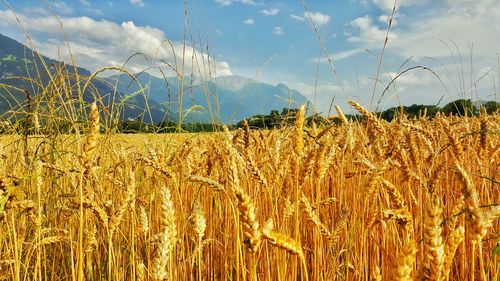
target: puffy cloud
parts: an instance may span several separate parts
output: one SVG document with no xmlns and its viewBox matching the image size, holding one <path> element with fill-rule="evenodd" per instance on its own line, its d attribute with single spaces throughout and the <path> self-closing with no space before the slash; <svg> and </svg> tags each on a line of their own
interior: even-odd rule
<svg viewBox="0 0 500 281">
<path fill-rule="evenodd" d="M 500 2 L 493 0 L 456 0 L 446 0 L 430 9 L 426 9 L 418 15 L 412 17 L 408 15 L 404 16 L 404 26 L 394 26 L 389 35 L 388 51 L 404 57 L 412 56 L 417 59 L 425 57 L 442 58 L 456 56 L 457 51 L 465 53 L 469 52 L 469 43 L 474 45 L 473 53 L 476 60 L 481 60 L 481 57 L 495 55 L 500 45 L 500 37 L 491 34 L 500 34 L 500 25 L 496 24 L 500 15 Z M 378 48 L 382 47 L 387 29 L 379 27 L 380 23 L 376 22 L 369 16 L 364 16 L 351 21 L 348 26 L 351 30 L 345 32 L 348 41 L 352 42 L 359 48 Z M 419 1 L 415 0 L 401 3 L 401 5 L 418 4 L 424 3 L 424 0 Z M 379 21 L 385 21 L 387 17 L 380 17 Z M 454 49 L 456 44 L 458 50 Z"/>
<path fill-rule="evenodd" d="M 284 35 L 284 31 L 282 27 L 280 26 L 275 26 L 273 29 L 273 34 L 276 35 Z"/>
<path fill-rule="evenodd" d="M 319 26 L 326 25 L 330 20 L 330 16 L 325 14 L 323 14 L 320 12 L 313 12 L 307 13 L 309 12 L 303 12 L 305 13 L 301 16 L 293 14 L 290 15 L 291 18 L 297 21 L 302 22 L 307 21 L 311 21 L 315 24 L 313 25 Z"/>
<path fill-rule="evenodd" d="M 419 7 L 416 11 L 406 12 L 405 6 L 422 4 L 426 1 L 402 1 L 395 19 L 399 19 L 398 24 L 392 26 L 386 51 L 384 65 L 376 92 L 376 100 L 389 81 L 397 75 L 395 71 L 408 58 L 413 58 L 404 68 L 416 65 L 424 65 L 433 70 L 438 77 L 428 71 L 420 69 L 412 70 L 401 75 L 384 95 L 382 107 L 392 106 L 401 103 L 407 105 L 415 103 L 434 104 L 444 97 L 441 105 L 458 98 L 485 99 L 494 99 L 496 77 L 498 45 L 500 47 L 500 37 L 493 34 L 500 34 L 500 26 L 497 21 L 500 16 L 500 2 L 493 0 L 443 0 Z M 382 15 L 362 16 L 346 24 L 345 38 L 351 43 L 351 49 L 336 53 L 332 52 L 333 61 L 363 53 L 365 49 L 382 49 L 386 33 L 388 16 L 385 10 Z M 367 54 L 362 61 L 366 67 L 359 69 L 360 99 L 365 101 L 370 100 L 370 94 L 373 88 L 373 79 L 375 71 L 372 66 L 377 64 L 377 58 Z M 309 61 L 311 63 L 318 63 L 318 57 Z M 326 62 L 326 58 L 321 58 L 320 62 Z"/>
<path fill-rule="evenodd" d="M 309 14 L 312 21 L 316 26 L 326 25 L 330 20 L 330 16 L 319 12 L 314 13 L 314 12 Z M 304 14 L 304 18 L 308 17 L 308 15 L 306 11 Z"/>
<path fill-rule="evenodd" d="M 255 23 L 255 21 L 251 18 L 249 18 L 243 21 L 243 23 L 247 25 L 254 25 Z"/>
<path fill-rule="evenodd" d="M 381 44 L 385 38 L 386 34 L 386 30 L 380 28 L 374 24 L 372 18 L 369 16 L 366 16 L 357 18 L 349 23 L 349 27 L 350 26 L 357 30 L 356 36 L 350 33 L 346 33 L 348 41 L 358 43 L 364 44 L 371 45 Z M 390 39 L 396 39 L 397 35 L 394 33 L 392 31 L 389 35 Z"/>
<path fill-rule="evenodd" d="M 135 71 L 140 71 L 151 67 L 166 66 L 160 59 L 166 61 L 174 68 L 181 67 L 177 64 L 181 61 L 178 57 L 183 55 L 183 43 L 169 41 L 161 30 L 147 26 L 137 26 L 131 21 L 120 24 L 105 20 L 97 21 L 88 17 L 60 17 L 65 32 L 68 36 L 67 40 L 77 64 L 92 71 L 99 67 L 108 65 L 120 66 L 131 56 L 136 53 L 140 53 L 144 56 L 136 56 L 128 63 L 126 67 Z M 57 47 L 65 40 L 59 23 L 56 18 L 51 16 L 29 17 L 19 14 L 20 20 L 34 35 L 36 46 L 40 52 L 50 57 L 60 59 L 69 63 L 70 59 L 66 51 Z M 209 74 L 203 73 L 208 67 L 209 61 L 212 72 L 217 72 L 217 75 L 232 75 L 231 69 L 225 61 L 217 61 L 189 45 L 186 49 L 185 57 L 188 74 L 191 70 L 196 75 L 204 77 Z M 0 10 L 0 27 L 14 27 L 18 24 L 12 13 L 7 10 Z M 167 67 L 171 74 L 176 71 Z M 193 59 L 193 69 L 189 69 L 192 65 L 191 58 Z"/>
<path fill-rule="evenodd" d="M 265 9 L 260 11 L 263 15 L 268 16 L 274 16 L 278 14 L 280 10 L 276 8 L 271 8 L 269 9 Z"/>
</svg>

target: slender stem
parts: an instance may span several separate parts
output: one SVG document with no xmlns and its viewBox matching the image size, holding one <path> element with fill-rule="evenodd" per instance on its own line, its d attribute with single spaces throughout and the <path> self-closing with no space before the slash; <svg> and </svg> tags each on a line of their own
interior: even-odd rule
<svg viewBox="0 0 500 281">
<path fill-rule="evenodd" d="M 78 257 L 77 262 L 78 281 L 83 281 L 84 279 L 83 266 L 83 238 L 84 220 L 83 197 L 83 171 L 80 175 L 79 188 L 79 199 L 80 203 L 79 210 L 79 219 L 78 242 L 78 248 L 77 252 Z"/>
<path fill-rule="evenodd" d="M 112 241 L 113 232 L 110 232 L 108 229 L 108 280 L 113 280 L 112 275 L 112 260 L 113 256 L 112 252 L 113 248 Z"/>
<path fill-rule="evenodd" d="M 200 281 L 202 280 L 201 273 L 201 268 L 202 264 L 201 255 L 202 250 L 201 245 L 202 247 L 202 241 L 199 237 L 198 242 L 198 280 Z"/>
<path fill-rule="evenodd" d="M 480 273 L 483 281 L 485 281 L 487 280 L 486 275 L 484 269 L 483 251 L 482 247 L 482 243 L 479 243 L 478 247 L 479 253 L 479 263 Z"/>
<path fill-rule="evenodd" d="M 476 242 L 474 241 L 472 241 L 472 249 L 471 260 L 472 258 L 471 264 L 471 268 L 470 272 L 471 272 L 470 280 L 473 281 L 474 281 L 475 277 L 475 252 Z"/>
</svg>

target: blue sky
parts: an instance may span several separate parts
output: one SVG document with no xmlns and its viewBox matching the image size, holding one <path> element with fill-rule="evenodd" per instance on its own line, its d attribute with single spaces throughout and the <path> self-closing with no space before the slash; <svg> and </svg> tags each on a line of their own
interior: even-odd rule
<svg viewBox="0 0 500 281">
<path fill-rule="evenodd" d="M 458 98 L 498 100 L 500 33 L 500 2 L 495 0 L 398 0 L 396 13 L 383 59 L 373 102 L 372 96 L 377 69 L 394 1 L 384 0 L 305 1 L 305 6 L 300 0 L 280 1 L 252 0 L 187 0 L 187 22 L 183 0 L 134 0 L 108 1 L 83 0 L 63 1 L 32 1 L 7 1 L 32 37 L 36 47 L 46 55 L 68 61 L 69 57 L 64 42 L 69 42 L 72 54 L 78 65 L 93 71 L 102 66 L 121 65 L 133 54 L 139 52 L 145 55 L 135 57 L 126 65 L 133 73 L 152 67 L 161 67 L 171 76 L 174 72 L 160 60 L 168 61 L 170 65 L 180 64 L 183 48 L 184 30 L 187 30 L 186 70 L 204 79 L 228 75 L 239 75 L 272 84 L 283 83 L 301 92 L 315 104 L 319 112 L 327 113 L 332 100 L 345 108 L 347 99 L 355 99 L 373 110 L 379 100 L 382 108 L 399 104 L 410 105 L 414 103 L 436 104 L 442 97 L 442 103 Z M 0 8 L 0 32 L 25 43 L 26 39 L 12 13 L 5 6 Z M 402 71 L 413 66 L 424 66 L 433 70 L 437 77 L 429 71 L 420 69 L 411 70 L 398 78 L 382 97 L 382 92 L 392 78 Z M 58 16 L 66 32 L 65 36 L 54 14 Z M 313 22 L 319 32 L 320 40 L 313 28 Z M 328 62 L 327 56 L 333 60 L 333 65 Z"/>
</svg>

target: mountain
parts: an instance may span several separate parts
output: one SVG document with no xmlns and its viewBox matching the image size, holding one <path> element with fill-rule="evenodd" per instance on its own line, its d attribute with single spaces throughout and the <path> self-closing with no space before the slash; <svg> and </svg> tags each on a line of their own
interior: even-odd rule
<svg viewBox="0 0 500 281">
<path fill-rule="evenodd" d="M 121 119 L 134 119 L 139 118 L 148 123 L 157 123 L 165 119 L 165 110 L 155 102 L 147 100 L 139 95 L 125 96 L 104 80 L 100 79 L 93 79 L 86 91 L 79 95 L 75 73 L 79 76 L 81 89 L 91 73 L 87 70 L 79 67 L 75 67 L 41 55 L 22 44 L 10 38 L 0 34 L 0 115 L 2 119 L 16 119 L 19 112 L 26 112 L 27 93 L 41 104 L 49 103 L 48 99 L 56 103 L 55 108 L 64 109 L 64 104 L 72 101 L 74 105 L 79 106 L 82 100 L 88 103 L 94 101 L 98 95 L 106 107 L 110 107 L 113 102 L 122 104 L 119 111 Z M 60 91 L 63 85 L 59 84 L 54 88 L 51 77 L 64 77 L 65 85 L 70 90 Z M 70 96 L 61 96 L 61 92 L 70 93 Z M 58 116 L 63 119 L 69 116 Z M 64 114 L 62 109 L 59 114 Z M 57 113 L 51 112 L 51 116 Z"/>
<path fill-rule="evenodd" d="M 285 84 L 279 84 L 275 86 L 239 76 L 225 76 L 206 81 L 186 78 L 182 88 L 182 81 L 176 77 L 159 78 L 144 72 L 136 75 L 137 82 L 126 76 L 113 76 L 105 79 L 111 84 L 116 86 L 121 93 L 134 93 L 140 91 L 141 87 L 149 99 L 165 107 L 170 116 L 178 116 L 179 100 L 180 89 L 184 88 L 183 95 L 183 112 L 189 112 L 183 122 L 209 122 L 213 119 L 226 123 L 232 123 L 259 114 L 268 114 L 273 110 L 280 110 L 291 107 L 295 108 L 302 104 L 307 103 L 307 98 L 297 91 L 290 89 Z"/>
<path fill-rule="evenodd" d="M 235 123 L 240 120 L 259 114 L 268 114 L 272 111 L 291 107 L 296 108 L 300 105 L 307 103 L 307 99 L 297 91 L 289 89 L 285 84 L 272 85 L 237 76 L 226 76 L 207 81 L 195 78 L 185 77 L 184 82 L 175 77 L 159 78 L 145 72 L 135 75 L 135 80 L 126 75 L 117 75 L 105 78 L 93 79 L 91 84 L 82 95 L 76 87 L 75 71 L 79 75 L 81 87 L 91 74 L 88 70 L 45 57 L 16 41 L 0 34 L 0 119 L 9 119 L 18 112 L 26 112 L 26 93 L 38 100 L 48 98 L 47 89 L 53 89 L 49 86 L 54 84 L 51 80 L 51 76 L 62 76 L 71 89 L 71 96 L 59 99 L 58 109 L 69 100 L 91 102 L 98 96 L 106 107 L 118 104 L 122 106 L 119 112 L 122 120 L 139 118 L 148 123 L 158 123 L 165 120 L 179 121 L 179 94 L 183 89 L 182 113 L 181 117 L 183 122 L 206 122 L 219 121 L 225 123 Z M 2 87 L 2 83 L 11 86 L 10 88 Z M 31 77 L 31 81 L 24 78 Z"/>
</svg>

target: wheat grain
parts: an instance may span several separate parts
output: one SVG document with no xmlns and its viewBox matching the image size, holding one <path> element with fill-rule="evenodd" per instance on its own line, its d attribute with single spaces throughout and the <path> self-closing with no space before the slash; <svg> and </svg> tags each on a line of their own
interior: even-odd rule
<svg viewBox="0 0 500 281">
<path fill-rule="evenodd" d="M 448 236 L 445 247 L 445 259 L 443 264 L 443 268 L 442 279 L 449 280 L 449 276 L 455 254 L 458 247 L 464 238 L 465 231 L 464 227 L 460 226 L 457 228 Z"/>
<path fill-rule="evenodd" d="M 400 250 L 396 256 L 396 267 L 394 271 L 394 281 L 409 281 L 413 280 L 411 277 L 411 273 L 413 269 L 413 265 L 416 259 L 417 248 L 415 242 L 411 240 L 401 247 Z"/>
<path fill-rule="evenodd" d="M 81 162 L 83 169 L 83 174 L 85 178 L 88 178 L 91 171 L 92 163 L 92 158 L 95 149 L 97 145 L 97 139 L 99 132 L 100 128 L 99 121 L 99 114 L 96 102 L 91 104 L 90 113 L 90 127 L 84 142 L 83 147 Z"/>
<path fill-rule="evenodd" d="M 425 239 L 424 246 L 424 253 L 426 254 L 424 262 L 424 276 L 426 280 L 441 280 L 443 271 L 443 266 L 445 255 L 445 251 L 443 242 L 441 225 L 442 221 L 442 213 L 441 200 L 437 197 L 433 197 L 429 203 L 427 210 L 427 215 L 425 224 L 424 239 Z"/>
<path fill-rule="evenodd" d="M 168 272 L 167 265 L 171 258 L 177 239 L 177 230 L 175 218 L 175 213 L 170 191 L 167 187 L 161 187 L 161 223 L 162 231 L 159 237 L 160 241 L 156 256 L 153 263 L 152 276 L 154 280 L 164 280 L 167 276 Z"/>
</svg>

